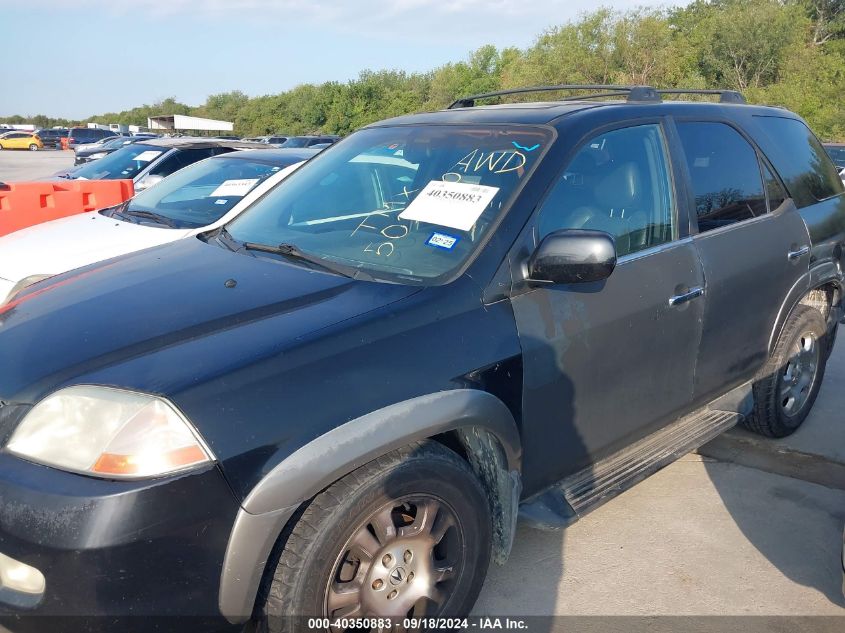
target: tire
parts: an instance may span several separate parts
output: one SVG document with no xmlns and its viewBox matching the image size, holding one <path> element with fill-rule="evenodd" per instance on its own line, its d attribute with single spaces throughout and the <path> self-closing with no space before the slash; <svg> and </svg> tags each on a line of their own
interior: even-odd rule
<svg viewBox="0 0 845 633">
<path fill-rule="evenodd" d="M 774 351 L 753 385 L 754 403 L 753 413 L 742 422 L 748 429 L 765 436 L 776 438 L 788 436 L 797 430 L 807 417 L 817 396 L 825 372 L 829 345 L 826 324 L 818 310 L 800 304 L 787 319 Z"/>
<path fill-rule="evenodd" d="M 488 500 L 478 479 L 464 460 L 450 450 L 431 440 L 401 448 L 366 464 L 335 483 L 314 498 L 291 528 L 281 538 L 277 565 L 271 560 L 259 600 L 257 630 L 275 633 L 292 633 L 306 628 L 300 617 L 391 617 L 396 624 L 413 608 L 413 615 L 464 616 L 469 613 L 481 589 L 491 557 L 492 530 Z M 358 588 L 351 602 L 342 591 Z M 424 593 L 441 599 L 438 603 L 423 597 Z M 333 633 L 344 629 L 331 627 Z"/>
<path fill-rule="evenodd" d="M 29 150 L 32 151 L 38 151 L 39 148 L 38 145 L 33 143 L 29 145 Z"/>
</svg>

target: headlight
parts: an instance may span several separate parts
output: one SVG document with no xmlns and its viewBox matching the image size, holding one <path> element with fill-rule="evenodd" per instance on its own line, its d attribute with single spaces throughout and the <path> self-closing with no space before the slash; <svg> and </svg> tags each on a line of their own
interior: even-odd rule
<svg viewBox="0 0 845 633">
<path fill-rule="evenodd" d="M 1 306 L 13 300 L 15 296 L 26 288 L 38 282 L 53 276 L 49 274 L 39 274 L 35 275 L 31 275 L 17 282 L 9 292 L 0 305 Z"/>
<path fill-rule="evenodd" d="M 168 401 L 155 396 L 100 386 L 75 386 L 58 391 L 38 403 L 20 422 L 7 444 L 8 451 L 31 461 L 67 470 L 109 478 L 136 478 L 160 476 L 213 461 L 213 456 L 192 426 Z"/>
<path fill-rule="evenodd" d="M 107 155 L 107 153 L 105 152 L 98 152 L 88 156 L 89 159 L 98 159 L 103 157 Z"/>
</svg>

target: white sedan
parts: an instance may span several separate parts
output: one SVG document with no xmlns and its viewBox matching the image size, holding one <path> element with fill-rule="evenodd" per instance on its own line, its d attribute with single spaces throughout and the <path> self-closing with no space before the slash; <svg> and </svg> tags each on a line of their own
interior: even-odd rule
<svg viewBox="0 0 845 633">
<path fill-rule="evenodd" d="M 233 219 L 252 202 L 319 151 L 310 149 L 262 149 L 231 152 L 190 165 L 118 206 L 73 216 L 30 227 L 0 238 L 0 305 L 7 303 L 24 288 L 48 277 L 111 258 L 182 239 L 219 227 Z"/>
</svg>

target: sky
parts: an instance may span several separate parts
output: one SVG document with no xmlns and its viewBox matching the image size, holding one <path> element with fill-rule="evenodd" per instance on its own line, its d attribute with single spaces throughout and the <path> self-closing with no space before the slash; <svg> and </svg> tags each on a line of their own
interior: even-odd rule
<svg viewBox="0 0 845 633">
<path fill-rule="evenodd" d="M 599 4 L 622 10 L 644 5 L 665 6 L 668 1 L 628 0 L 448 0 L 181 0 L 0 0 L 0 21 L 4 26 L 0 44 L 0 116 L 45 114 L 53 117 L 84 118 L 100 113 L 119 111 L 172 96 L 188 105 L 201 105 L 208 95 L 238 89 L 251 96 L 277 93 L 301 84 L 352 80 L 362 69 L 399 69 L 411 72 L 429 70 L 448 62 L 460 61 L 482 45 L 527 47 L 548 27 L 566 22 Z"/>
</svg>

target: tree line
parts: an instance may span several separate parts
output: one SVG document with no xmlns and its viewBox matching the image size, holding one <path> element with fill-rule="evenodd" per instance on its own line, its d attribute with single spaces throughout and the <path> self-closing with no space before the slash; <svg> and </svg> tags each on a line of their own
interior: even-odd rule
<svg viewBox="0 0 845 633">
<path fill-rule="evenodd" d="M 327 133 L 344 135 L 373 121 L 413 112 L 443 108 L 460 96 L 518 87 L 567 83 L 604 84 L 644 84 L 662 88 L 728 88 L 742 91 L 749 102 L 782 105 L 802 115 L 823 139 L 845 141 L 845 0 L 696 0 L 684 7 L 668 9 L 641 8 L 622 12 L 603 7 L 545 31 L 526 49 L 483 46 L 464 59 L 423 73 L 407 73 L 401 70 L 364 70 L 352 81 L 300 85 L 286 92 L 250 97 L 238 90 L 209 96 L 202 106 L 189 106 L 171 98 L 121 112 L 102 113 L 79 122 L 39 115 L 6 117 L 0 121 L 10 123 L 32 122 L 42 126 L 66 125 L 91 121 L 146 125 L 149 115 L 184 114 L 233 121 L 239 135 Z"/>
</svg>

